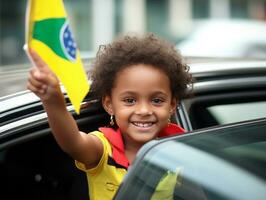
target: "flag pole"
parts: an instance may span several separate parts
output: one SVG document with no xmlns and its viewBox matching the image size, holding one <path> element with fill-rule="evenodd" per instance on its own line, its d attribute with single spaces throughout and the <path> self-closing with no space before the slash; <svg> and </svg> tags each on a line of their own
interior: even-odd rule
<svg viewBox="0 0 266 200">
<path fill-rule="evenodd" d="M 25 21 L 25 44 L 23 45 L 23 49 L 25 52 L 28 58 L 33 65 L 35 65 L 35 64 L 29 53 L 29 44 L 28 46 L 29 38 L 29 28 L 30 24 L 29 26 L 30 21 L 29 23 L 30 18 L 31 2 L 33 0 L 27 0 L 26 10 Z"/>
</svg>

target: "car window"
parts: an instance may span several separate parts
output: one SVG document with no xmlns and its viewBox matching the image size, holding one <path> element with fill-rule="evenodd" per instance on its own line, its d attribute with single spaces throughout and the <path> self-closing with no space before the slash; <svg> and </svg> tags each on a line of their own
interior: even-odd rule
<svg viewBox="0 0 266 200">
<path fill-rule="evenodd" d="M 117 199 L 122 199 L 123 194 L 130 197 L 132 196 L 136 199 L 193 199 L 208 200 L 213 199 L 217 200 L 234 199 L 264 199 L 266 192 L 266 174 L 265 170 L 266 166 L 266 118 L 256 123 L 251 122 L 245 125 L 237 125 L 202 131 L 192 134 L 188 134 L 184 136 L 167 139 L 153 146 L 149 151 L 144 153 L 144 157 L 138 161 L 130 170 L 117 195 Z"/>
<path fill-rule="evenodd" d="M 242 121 L 247 120 L 255 119 L 259 118 L 266 117 L 266 101 L 260 101 L 258 102 L 238 103 L 233 104 L 217 105 L 208 107 L 207 109 L 210 113 L 215 119 L 218 123 L 219 124 L 224 124 Z"/>
<path fill-rule="evenodd" d="M 187 109 L 191 124 L 194 130 L 197 129 L 220 125 L 244 121 L 249 120 L 257 119 L 266 117 L 266 100 L 265 94 L 261 94 L 261 98 L 254 95 L 254 97 L 247 97 L 244 95 L 248 93 L 246 93 L 234 96 L 234 94 L 226 93 L 219 96 L 217 95 L 207 95 L 202 97 L 196 98 L 189 103 L 190 102 L 186 103 L 186 109 Z"/>
</svg>

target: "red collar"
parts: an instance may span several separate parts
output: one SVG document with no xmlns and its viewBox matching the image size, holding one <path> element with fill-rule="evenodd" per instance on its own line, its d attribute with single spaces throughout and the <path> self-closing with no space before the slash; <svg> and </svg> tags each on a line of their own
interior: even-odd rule
<svg viewBox="0 0 266 200">
<path fill-rule="evenodd" d="M 125 155 L 124 144 L 122 137 L 122 135 L 120 129 L 115 130 L 112 128 L 100 127 L 99 129 L 105 136 L 110 143 L 112 147 L 113 159 L 119 164 L 127 168 L 128 168 L 129 164 L 129 162 Z M 170 123 L 172 124 L 168 124 L 167 127 L 165 127 L 159 135 L 159 138 L 167 136 L 175 135 L 180 134 L 182 134 L 186 131 L 178 125 Z"/>
</svg>

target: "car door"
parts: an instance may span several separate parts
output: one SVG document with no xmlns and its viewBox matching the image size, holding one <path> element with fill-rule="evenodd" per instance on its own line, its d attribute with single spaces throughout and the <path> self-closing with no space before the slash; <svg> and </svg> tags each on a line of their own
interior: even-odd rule
<svg viewBox="0 0 266 200">
<path fill-rule="evenodd" d="M 51 133 L 46 115 L 40 101 L 36 96 L 29 92 L 25 91 L 17 94 L 6 97 L 0 99 L 0 124 L 0 177 L 1 199 L 19 199 L 38 200 L 45 199 L 49 200 L 68 199 L 84 199 L 88 199 L 88 190 L 87 181 L 84 173 L 79 170 L 75 167 L 74 160 L 61 150 L 55 141 Z M 89 97 L 86 98 L 86 102 L 83 103 L 80 115 L 75 114 L 72 107 L 69 102 L 66 96 L 67 106 L 69 111 L 74 117 L 80 129 L 85 132 L 89 132 L 107 123 L 109 119 L 107 114 L 98 102 L 96 102 Z"/>
<path fill-rule="evenodd" d="M 234 199 L 248 200 L 251 199 L 264 199 L 266 195 L 266 153 L 266 118 L 263 119 L 233 124 L 207 129 L 195 131 L 181 136 L 176 136 L 151 142 L 146 145 L 139 153 L 136 160 L 130 169 L 116 195 L 115 199 L 132 199 L 136 200 L 141 199 L 178 199 L 187 200 L 192 199 L 209 200 L 213 199 L 217 200 Z"/>
</svg>

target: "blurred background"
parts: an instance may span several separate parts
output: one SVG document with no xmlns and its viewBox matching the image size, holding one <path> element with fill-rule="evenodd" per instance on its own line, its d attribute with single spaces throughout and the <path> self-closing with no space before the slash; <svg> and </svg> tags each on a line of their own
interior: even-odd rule
<svg viewBox="0 0 266 200">
<path fill-rule="evenodd" d="M 117 35 L 127 33 L 138 33 L 153 32 L 175 44 L 184 56 L 225 57 L 254 57 L 263 59 L 266 58 L 266 0 L 64 0 L 73 33 L 82 55 L 95 55 L 99 45 L 108 43 L 114 39 Z M 24 82 L 18 86 L 17 82 L 20 77 L 25 79 L 25 71 L 30 65 L 23 48 L 24 42 L 24 27 L 25 13 L 27 0 L 0 0 L 0 86 L 1 96 L 20 90 L 25 87 Z M 17 70 L 15 75 L 13 70 Z M 22 70 L 20 74 L 18 70 Z"/>
</svg>

